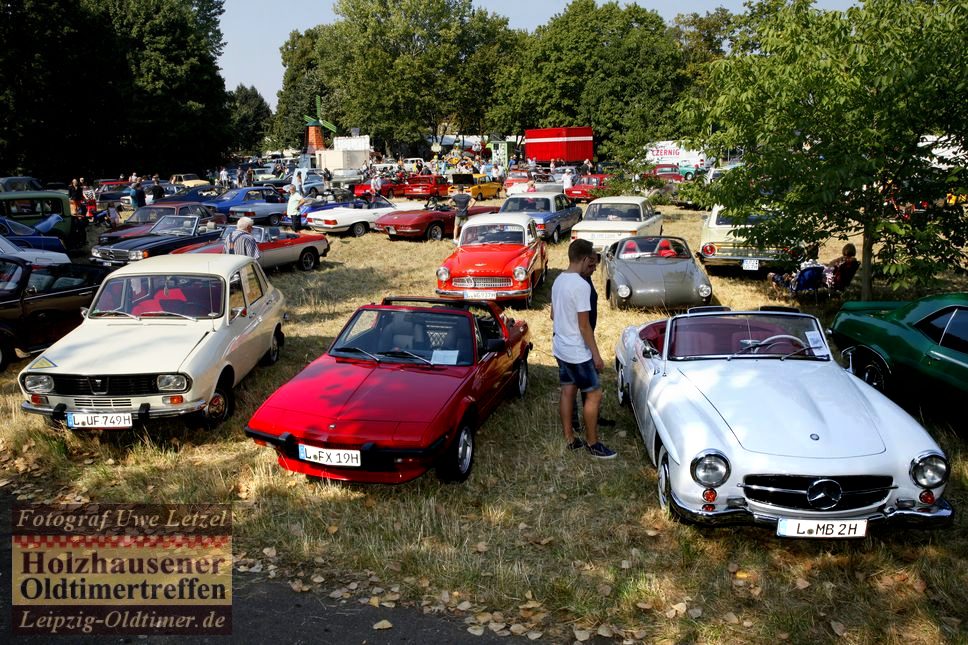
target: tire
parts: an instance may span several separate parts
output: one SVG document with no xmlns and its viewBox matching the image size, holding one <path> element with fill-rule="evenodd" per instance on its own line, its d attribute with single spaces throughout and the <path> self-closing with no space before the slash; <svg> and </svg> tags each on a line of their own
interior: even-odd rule
<svg viewBox="0 0 968 645">
<path fill-rule="evenodd" d="M 874 353 L 868 350 L 859 350 L 856 354 L 856 361 L 853 366 L 853 374 L 875 389 L 882 393 L 887 394 L 890 388 L 889 373 L 888 369 L 881 358 Z"/>
<path fill-rule="evenodd" d="M 464 420 L 460 425 L 456 436 L 444 453 L 436 469 L 438 477 L 443 481 L 457 483 L 466 481 L 469 476 L 473 466 L 475 443 L 475 431 L 468 421 Z"/>
<path fill-rule="evenodd" d="M 630 395 L 628 386 L 624 381 L 624 372 L 619 361 L 616 358 L 615 365 L 617 376 L 617 385 L 616 389 L 617 399 L 620 407 L 631 407 Z"/>
<path fill-rule="evenodd" d="M 211 429 L 218 426 L 230 417 L 234 409 L 234 394 L 231 381 L 227 375 L 223 375 L 216 386 L 212 396 L 208 403 L 205 413 L 205 424 Z"/>
<path fill-rule="evenodd" d="M 527 295 L 521 300 L 521 305 L 524 310 L 530 309 L 532 306 L 534 294 L 535 287 L 533 283 L 529 278 L 529 291 Z"/>
<path fill-rule="evenodd" d="M 440 241 L 443 239 L 444 231 L 443 227 L 440 223 L 436 223 L 436 222 L 429 225 L 427 231 L 427 239 L 430 241 Z"/>
<path fill-rule="evenodd" d="M 548 269 L 546 262 L 542 270 L 541 275 L 537 284 L 540 287 L 544 285 L 546 280 Z"/>
<path fill-rule="evenodd" d="M 10 344 L 4 340 L 0 340 L 0 373 L 4 370 L 8 364 L 15 356 L 14 352 Z"/>
<path fill-rule="evenodd" d="M 268 219 L 269 225 L 272 226 L 278 226 L 280 220 L 280 216 L 277 214 L 271 214 Z"/>
<path fill-rule="evenodd" d="M 368 225 L 364 222 L 357 222 L 352 225 L 350 229 L 351 235 L 354 237 L 360 237 L 366 234 L 368 229 Z"/>
<path fill-rule="evenodd" d="M 680 519 L 671 503 L 671 482 L 669 464 L 669 456 L 664 446 L 660 442 L 657 458 L 657 496 L 660 507 L 670 519 L 677 521 Z"/>
<path fill-rule="evenodd" d="M 560 228 L 556 227 L 552 233 L 551 240 L 552 244 L 558 244 L 560 241 Z"/>
<path fill-rule="evenodd" d="M 683 179 L 686 181 L 689 181 L 693 179 L 693 173 L 688 173 L 688 172 L 683 175 Z"/>
<path fill-rule="evenodd" d="M 524 399 L 526 394 L 529 381 L 528 362 L 526 353 L 520 360 L 516 373 L 516 387 L 515 391 L 519 399 Z"/>
<path fill-rule="evenodd" d="M 319 259 L 318 254 L 314 248 L 305 248 L 300 254 L 296 264 L 297 268 L 303 271 L 310 271 L 319 266 Z"/>
<path fill-rule="evenodd" d="M 280 355 L 280 350 L 283 343 L 282 331 L 278 329 L 273 332 L 271 339 L 270 346 L 260 360 L 260 365 L 265 366 L 271 366 L 278 362 Z"/>
</svg>

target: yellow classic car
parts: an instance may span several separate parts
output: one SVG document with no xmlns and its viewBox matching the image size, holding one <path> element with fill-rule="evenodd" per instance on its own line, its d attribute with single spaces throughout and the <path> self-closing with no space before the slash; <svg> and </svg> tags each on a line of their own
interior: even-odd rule
<svg viewBox="0 0 968 645">
<path fill-rule="evenodd" d="M 499 182 L 491 180 L 487 175 L 481 174 L 453 174 L 453 184 L 448 191 L 451 195 L 457 192 L 457 185 L 463 185 L 465 189 L 475 200 L 496 198 L 502 186 Z"/>
</svg>

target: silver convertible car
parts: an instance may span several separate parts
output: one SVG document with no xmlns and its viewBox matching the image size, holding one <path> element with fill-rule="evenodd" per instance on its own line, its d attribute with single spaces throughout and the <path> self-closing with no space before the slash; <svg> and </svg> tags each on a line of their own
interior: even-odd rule
<svg viewBox="0 0 968 645">
<path fill-rule="evenodd" d="M 606 295 L 612 307 L 649 307 L 682 308 L 709 304 L 712 294 L 712 289 L 708 276 L 697 264 L 684 239 L 676 237 L 652 236 L 641 236 L 622 239 L 607 247 L 602 256 Z"/>
<path fill-rule="evenodd" d="M 953 511 L 943 497 L 950 466 L 939 446 L 915 420 L 887 398 L 840 367 L 833 359 L 817 318 L 786 307 L 734 312 L 723 307 L 704 307 L 671 318 L 625 328 L 615 349 L 619 401 L 631 404 L 644 445 L 658 471 L 659 504 L 681 519 L 701 524 L 756 523 L 774 525 L 779 536 L 809 538 L 852 538 L 866 535 L 869 524 L 896 523 L 932 527 L 950 523 Z"/>
</svg>

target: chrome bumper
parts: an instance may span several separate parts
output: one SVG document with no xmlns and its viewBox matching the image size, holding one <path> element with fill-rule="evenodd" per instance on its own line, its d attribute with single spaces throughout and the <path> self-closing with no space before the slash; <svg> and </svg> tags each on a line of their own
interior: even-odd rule
<svg viewBox="0 0 968 645">
<path fill-rule="evenodd" d="M 23 401 L 21 407 L 23 411 L 28 413 L 49 416 L 56 421 L 65 421 L 67 412 L 80 414 L 131 413 L 134 419 L 144 421 L 148 419 L 171 417 L 176 417 L 203 411 L 207 406 L 206 400 L 200 399 L 173 406 L 151 408 L 151 404 L 145 403 L 136 408 L 76 408 L 68 409 L 66 405 L 62 403 L 52 406 L 33 405 L 28 401 Z"/>
<path fill-rule="evenodd" d="M 844 520 L 866 520 L 872 525 L 908 526 L 918 528 L 943 528 L 953 523 L 954 511 L 946 499 L 940 499 L 935 505 L 924 510 L 906 509 L 891 509 L 847 518 L 841 517 L 831 519 Z M 676 515 L 688 522 L 706 526 L 725 526 L 743 524 L 769 525 L 775 527 L 780 519 L 792 517 L 763 513 L 744 508 L 728 508 L 723 510 L 707 512 L 686 507 L 673 493 L 670 497 L 670 502 Z"/>
<path fill-rule="evenodd" d="M 474 300 L 474 289 L 464 290 L 450 290 L 434 289 L 437 294 L 445 297 L 467 299 Z M 496 290 L 483 289 L 479 290 L 494 293 L 497 298 L 519 298 L 526 297 L 531 291 L 527 289 L 513 290 Z M 469 297 L 467 293 L 471 294 Z"/>
</svg>

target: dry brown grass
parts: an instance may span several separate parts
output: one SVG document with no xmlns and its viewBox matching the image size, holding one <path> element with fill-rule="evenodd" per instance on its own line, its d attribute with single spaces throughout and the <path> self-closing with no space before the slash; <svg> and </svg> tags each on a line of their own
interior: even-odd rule
<svg viewBox="0 0 968 645">
<path fill-rule="evenodd" d="M 605 370 L 605 415 L 619 422 L 603 434 L 620 458 L 604 464 L 565 450 L 557 417 L 557 373 L 551 355 L 547 288 L 539 295 L 532 310 L 513 313 L 529 321 L 534 341 L 531 390 L 524 401 L 507 401 L 481 429 L 474 473 L 465 485 L 442 485 L 431 475 L 397 487 L 309 483 L 278 468 L 269 449 L 257 447 L 243 436 L 243 425 L 265 397 L 323 351 L 355 308 L 390 293 L 432 295 L 436 265 L 451 251 L 451 244 L 394 242 L 372 234 L 359 239 L 332 238 L 333 251 L 321 270 L 310 274 L 279 272 L 270 277 L 286 294 L 292 315 L 283 361 L 273 368 L 256 370 L 238 389 L 238 411 L 231 421 L 214 433 L 189 432 L 176 425 L 155 426 L 148 431 L 95 436 L 47 430 L 39 419 L 21 414 L 15 376 L 23 360 L 0 377 L 0 470 L 25 499 L 235 503 L 236 537 L 244 567 L 276 565 L 276 576 L 300 580 L 320 592 L 370 599 L 373 587 L 399 586 L 404 600 L 422 601 L 428 610 L 452 612 L 464 600 L 471 605 L 461 616 L 500 611 L 505 622 L 523 624 L 554 641 L 573 640 L 573 628 L 593 628 L 645 642 L 789 642 L 914 643 L 966 642 L 968 543 L 963 519 L 944 533 L 880 532 L 854 542 L 783 541 L 761 528 L 702 530 L 670 522 L 657 507 L 654 494 L 656 479 L 629 413 L 615 405 L 613 370 Z M 714 293 L 722 304 L 752 308 L 772 301 L 764 281 L 737 275 L 713 276 Z M 956 507 L 966 507 L 965 441 L 948 422 L 931 421 L 929 426 L 953 460 L 954 470 L 948 496 Z M 608 365 L 621 328 L 665 315 L 659 311 L 612 311 L 603 301 L 597 335 Z M 666 208 L 666 231 L 698 243 L 700 213 Z M 551 267 L 565 267 L 565 244 L 551 249 Z M 835 256 L 841 242 L 834 242 L 821 256 Z M 818 312 L 827 318 L 836 305 L 826 305 Z"/>
</svg>

